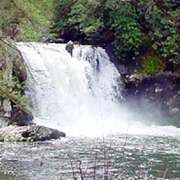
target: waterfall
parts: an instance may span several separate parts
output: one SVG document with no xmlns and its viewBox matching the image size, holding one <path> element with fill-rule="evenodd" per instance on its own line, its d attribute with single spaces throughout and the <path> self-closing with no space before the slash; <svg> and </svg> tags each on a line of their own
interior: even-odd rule
<svg viewBox="0 0 180 180">
<path fill-rule="evenodd" d="M 17 43 L 17 47 L 21 52 L 25 60 L 28 75 L 27 82 L 27 88 L 26 92 L 30 97 L 32 101 L 32 106 L 34 113 L 34 122 L 38 124 L 58 129 L 67 133 L 67 135 L 88 135 L 120 133 L 135 133 L 148 132 L 140 122 L 132 122 L 133 114 L 121 105 L 120 101 L 122 100 L 121 90 L 122 84 L 120 75 L 113 63 L 112 64 L 105 50 L 99 47 L 76 45 L 74 48 L 72 57 L 65 49 L 66 45 L 64 44 L 53 44 L 31 43 Z M 159 128 L 157 132 L 163 132 Z M 167 132 L 167 127 L 163 131 Z M 152 129 L 148 129 L 150 133 Z"/>
</svg>

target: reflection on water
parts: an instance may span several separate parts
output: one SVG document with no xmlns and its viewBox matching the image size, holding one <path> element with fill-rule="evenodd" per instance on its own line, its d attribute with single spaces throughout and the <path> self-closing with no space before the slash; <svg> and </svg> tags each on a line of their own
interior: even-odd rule
<svg viewBox="0 0 180 180">
<path fill-rule="evenodd" d="M 126 180 L 130 179 L 134 180 L 145 179 L 149 180 L 162 179 L 163 176 L 171 180 L 180 179 L 180 139 L 171 137 L 137 136 L 130 136 L 123 135 L 119 136 L 114 136 L 103 138 L 74 137 L 51 141 L 34 143 L 4 143 L 0 144 L 0 172 L 5 173 L 3 174 L 0 173 L 0 177 L 3 176 L 3 179 L 24 180 L 73 180 L 77 178 L 79 180 L 83 179 L 88 180 L 99 179 L 106 180 L 113 180 L 122 179 Z M 9 176 L 4 174 L 10 174 L 10 178 Z"/>
</svg>

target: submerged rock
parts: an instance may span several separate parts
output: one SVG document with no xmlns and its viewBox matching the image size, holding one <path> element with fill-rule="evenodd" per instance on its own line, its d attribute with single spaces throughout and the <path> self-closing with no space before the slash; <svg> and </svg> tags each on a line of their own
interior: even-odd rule
<svg viewBox="0 0 180 180">
<path fill-rule="evenodd" d="M 0 141 L 5 142 L 21 142 L 38 141 L 43 141 L 53 139 L 57 139 L 61 137 L 65 137 L 66 136 L 65 133 L 61 132 L 57 130 L 42 126 L 37 125 L 21 126 L 16 126 L 10 125 L 12 126 L 5 127 L 0 129 Z"/>
</svg>

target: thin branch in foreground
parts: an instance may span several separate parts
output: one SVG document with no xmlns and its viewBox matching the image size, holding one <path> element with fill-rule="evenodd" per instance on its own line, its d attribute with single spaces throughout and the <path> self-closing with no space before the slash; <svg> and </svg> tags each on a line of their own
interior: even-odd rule
<svg viewBox="0 0 180 180">
<path fill-rule="evenodd" d="M 33 21 L 29 16 L 27 12 L 26 12 L 22 9 L 19 7 L 18 6 L 15 2 L 14 0 L 11 0 L 12 5 L 16 8 L 17 8 L 19 12 L 21 12 L 24 17 L 33 25 L 35 25 Z"/>
<path fill-rule="evenodd" d="M 163 174 L 162 179 L 165 179 L 167 174 L 169 170 L 169 168 L 166 168 L 166 169 Z"/>
</svg>

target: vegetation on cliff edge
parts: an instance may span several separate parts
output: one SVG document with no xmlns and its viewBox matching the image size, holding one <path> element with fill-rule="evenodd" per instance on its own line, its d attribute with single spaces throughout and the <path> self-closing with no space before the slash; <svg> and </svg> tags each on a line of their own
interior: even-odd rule
<svg viewBox="0 0 180 180">
<path fill-rule="evenodd" d="M 180 1 L 158 0 L 132 0 L 128 1 L 116 0 L 76 0 L 78 1 L 70 0 L 54 0 L 54 24 L 51 32 L 56 34 L 58 38 L 62 38 L 65 42 L 71 39 L 71 40 L 80 41 L 80 43 L 99 44 L 104 45 L 112 43 L 114 48 L 114 51 L 119 60 L 128 63 L 135 61 L 142 62 L 143 66 L 142 67 L 144 72 L 149 73 L 156 73 L 160 71 L 169 70 L 175 71 L 179 69 L 180 61 L 180 18 Z M 153 64 L 157 68 L 150 68 Z"/>
<path fill-rule="evenodd" d="M 121 61 L 125 62 L 127 65 L 134 61 L 141 65 L 142 72 L 148 74 L 157 73 L 163 71 L 179 71 L 180 63 L 180 7 L 180 1 L 158 0 L 132 0 L 128 1 L 118 0 L 38 0 L 29 0 L 25 1 L 19 0 L 2 0 L 0 3 L 0 29 L 2 29 L 5 35 L 9 36 L 13 39 L 20 41 L 37 41 L 60 42 L 66 42 L 70 40 L 77 41 L 83 44 L 95 44 L 105 46 L 108 44 L 112 44 L 116 57 Z"/>
</svg>

